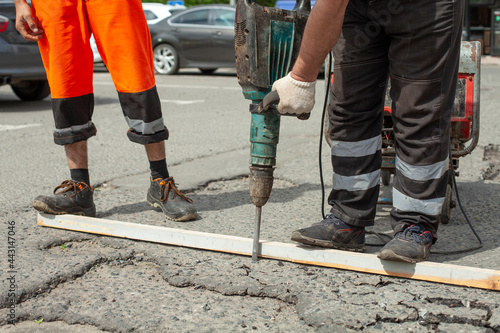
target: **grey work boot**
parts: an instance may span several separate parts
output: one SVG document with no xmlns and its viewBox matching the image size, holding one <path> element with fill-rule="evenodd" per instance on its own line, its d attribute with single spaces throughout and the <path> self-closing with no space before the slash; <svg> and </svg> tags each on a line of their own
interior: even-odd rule
<svg viewBox="0 0 500 333">
<path fill-rule="evenodd" d="M 415 263 L 426 260 L 429 257 L 431 246 L 433 242 L 433 236 L 431 232 L 417 225 L 411 225 L 411 226 L 396 234 L 393 239 L 384 246 L 378 255 L 378 258 L 383 260 L 398 261 L 413 263 Z"/>
<path fill-rule="evenodd" d="M 190 198 L 181 193 L 176 186 L 173 177 L 163 179 L 159 178 L 152 180 L 147 195 L 147 200 L 150 205 L 156 208 L 160 208 L 164 213 L 168 219 L 179 222 L 193 220 L 197 218 L 197 211 Z"/>
<path fill-rule="evenodd" d="M 93 189 L 85 183 L 81 182 L 77 182 L 70 180 L 66 180 L 54 189 L 53 195 L 49 196 L 37 196 L 33 203 L 33 207 L 39 211 L 45 213 L 57 215 L 64 214 L 70 214 L 94 217 L 96 214 L 96 208 L 93 199 Z"/>
<path fill-rule="evenodd" d="M 365 250 L 365 228 L 349 225 L 345 223 L 331 214 L 328 214 L 324 220 L 309 227 L 297 230 L 292 233 L 291 239 L 297 242 L 309 245 L 359 252 Z"/>
</svg>

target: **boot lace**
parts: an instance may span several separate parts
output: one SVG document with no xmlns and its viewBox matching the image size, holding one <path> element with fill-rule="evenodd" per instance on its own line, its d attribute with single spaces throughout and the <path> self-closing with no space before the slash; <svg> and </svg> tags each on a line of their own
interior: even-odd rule
<svg viewBox="0 0 500 333">
<path fill-rule="evenodd" d="M 160 200 L 163 202 L 166 202 L 168 198 L 168 195 L 171 189 L 173 193 L 172 199 L 178 196 L 190 203 L 194 202 L 193 201 L 193 200 L 181 193 L 176 186 L 173 178 L 171 178 L 166 180 L 162 180 L 159 182 L 160 188 L 161 196 Z"/>
<path fill-rule="evenodd" d="M 72 190 L 76 191 L 76 189 L 83 189 L 83 186 L 79 183 L 75 183 L 74 181 L 70 180 L 66 180 L 64 181 L 54 189 L 53 193 L 56 195 L 64 193 Z"/>
<path fill-rule="evenodd" d="M 422 232 L 422 231 L 418 225 L 412 225 L 400 233 L 399 232 L 399 237 L 401 238 L 408 239 L 412 238 L 419 244 L 424 242 L 426 238 L 427 238 L 425 234 L 427 231 Z"/>
</svg>

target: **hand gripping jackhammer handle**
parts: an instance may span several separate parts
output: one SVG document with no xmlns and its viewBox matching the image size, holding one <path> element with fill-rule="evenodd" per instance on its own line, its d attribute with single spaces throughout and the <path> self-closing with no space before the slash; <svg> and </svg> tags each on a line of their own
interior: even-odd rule
<svg viewBox="0 0 500 333">
<path fill-rule="evenodd" d="M 267 94 L 264 98 L 259 104 L 256 111 L 258 113 L 267 113 L 280 115 L 285 116 L 295 116 L 301 120 L 306 120 L 310 118 L 310 113 L 304 113 L 299 115 L 290 113 L 281 113 L 277 110 L 275 106 L 280 102 L 280 98 L 278 92 L 274 90 Z"/>
</svg>

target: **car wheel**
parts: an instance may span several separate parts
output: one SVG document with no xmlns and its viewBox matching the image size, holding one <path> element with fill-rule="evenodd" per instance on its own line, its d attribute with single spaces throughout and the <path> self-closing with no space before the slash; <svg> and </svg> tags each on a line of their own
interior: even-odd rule
<svg viewBox="0 0 500 333">
<path fill-rule="evenodd" d="M 179 58 L 177 52 L 174 47 L 169 44 L 158 44 L 153 50 L 153 55 L 154 67 L 155 71 L 159 74 L 167 75 L 171 75 L 177 73 L 179 69 Z"/>
<path fill-rule="evenodd" d="M 204 74 L 210 74 L 214 73 L 217 69 L 218 68 L 199 68 L 200 71 Z"/>
<path fill-rule="evenodd" d="M 34 80 L 32 81 L 22 81 L 18 83 L 11 85 L 13 92 L 21 99 L 25 101 L 33 101 L 40 100 L 46 97 L 50 94 L 50 88 L 47 80 Z"/>
</svg>

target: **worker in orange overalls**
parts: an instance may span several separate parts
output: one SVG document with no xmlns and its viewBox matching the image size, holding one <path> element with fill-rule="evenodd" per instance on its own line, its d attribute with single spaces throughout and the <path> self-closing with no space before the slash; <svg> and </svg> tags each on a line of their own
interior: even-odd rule
<svg viewBox="0 0 500 333">
<path fill-rule="evenodd" d="M 15 0 L 16 10 L 16 27 L 25 39 L 38 42 L 51 91 L 53 111 L 55 122 L 54 140 L 56 144 L 64 145 L 71 176 L 71 180 L 66 180 L 54 190 L 54 194 L 49 196 L 38 196 L 34 201 L 34 207 L 40 211 L 52 214 L 75 214 L 95 216 L 96 210 L 93 198 L 93 189 L 90 185 L 88 167 L 87 140 L 96 134 L 96 128 L 92 120 L 94 106 L 93 85 L 93 55 L 89 41 L 92 34 L 95 38 L 99 51 L 113 79 L 125 118 L 129 125 L 128 139 L 145 146 L 151 169 L 151 183 L 147 195 L 148 202 L 153 206 L 162 209 L 167 218 L 178 221 L 192 220 L 198 216 L 192 201 L 180 192 L 168 172 L 165 155 L 164 140 L 168 139 L 168 131 L 163 122 L 161 106 L 155 83 L 150 34 L 140 0 L 32 0 L 31 8 L 24 0 Z"/>
</svg>

